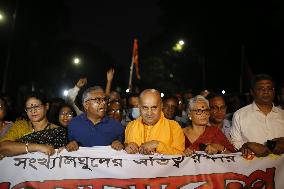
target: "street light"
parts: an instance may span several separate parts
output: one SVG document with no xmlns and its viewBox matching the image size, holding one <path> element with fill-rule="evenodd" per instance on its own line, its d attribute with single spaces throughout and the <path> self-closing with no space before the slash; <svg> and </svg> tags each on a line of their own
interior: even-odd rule
<svg viewBox="0 0 284 189">
<path fill-rule="evenodd" d="M 182 46 L 185 44 L 183 40 L 179 40 L 179 42 L 178 43 Z"/>
<path fill-rule="evenodd" d="M 196 53 L 196 49 L 192 47 L 192 46 L 189 41 L 188 45 L 191 52 L 192 50 L 193 56 L 194 56 L 198 58 L 198 62 L 201 66 L 202 82 L 202 87 L 205 88 L 206 86 L 206 60 L 204 56 L 201 56 L 201 54 L 197 52 Z M 174 52 L 178 52 L 178 53 L 182 52 L 183 48 L 185 44 L 185 41 L 181 39 L 180 40 L 176 42 L 176 43 L 172 48 L 172 49 Z M 171 78 L 174 76 L 170 74 L 170 78 Z"/>
<path fill-rule="evenodd" d="M 3 21 L 4 19 L 4 17 L 2 13 L 0 11 L 0 21 Z"/>
<path fill-rule="evenodd" d="M 81 61 L 80 58 L 76 57 L 73 58 L 73 62 L 75 65 L 79 65 Z"/>
<path fill-rule="evenodd" d="M 182 40 L 179 40 L 172 49 L 177 52 L 181 52 L 183 48 L 183 47 L 185 44 L 186 43 Z"/>
<path fill-rule="evenodd" d="M 68 94 L 68 91 L 69 90 L 65 89 L 63 91 L 63 95 L 65 98 Z"/>
</svg>

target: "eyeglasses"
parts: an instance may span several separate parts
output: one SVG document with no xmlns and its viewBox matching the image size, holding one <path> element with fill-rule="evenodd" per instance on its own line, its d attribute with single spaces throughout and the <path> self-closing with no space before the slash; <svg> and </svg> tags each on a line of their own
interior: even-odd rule
<svg viewBox="0 0 284 189">
<path fill-rule="evenodd" d="M 42 108 L 42 104 L 38 104 L 40 105 L 34 105 L 30 107 L 26 107 L 25 110 L 25 112 L 29 112 L 38 111 Z"/>
<path fill-rule="evenodd" d="M 270 93 L 274 91 L 274 88 L 272 87 L 256 87 L 256 91 L 259 92 L 269 92 Z"/>
<path fill-rule="evenodd" d="M 225 111 L 227 107 L 228 106 L 222 105 L 224 106 L 211 106 L 210 109 L 211 110 L 214 112 L 221 111 Z"/>
<path fill-rule="evenodd" d="M 98 97 L 96 98 L 92 98 L 85 101 L 85 102 L 90 101 L 92 101 L 98 104 L 100 104 L 104 102 L 104 103 L 108 101 L 108 98 L 104 97 Z"/>
<path fill-rule="evenodd" d="M 195 112 L 196 115 L 200 115 L 204 113 L 207 114 L 209 114 L 209 109 L 198 109 L 194 110 L 190 110 L 194 112 Z"/>
<path fill-rule="evenodd" d="M 108 114 L 116 114 L 114 113 L 120 114 L 122 111 L 118 109 L 116 110 L 112 110 L 108 111 Z"/>
<path fill-rule="evenodd" d="M 65 116 L 69 117 L 73 117 L 73 112 L 60 112 L 59 115 L 60 116 L 64 117 Z"/>
</svg>

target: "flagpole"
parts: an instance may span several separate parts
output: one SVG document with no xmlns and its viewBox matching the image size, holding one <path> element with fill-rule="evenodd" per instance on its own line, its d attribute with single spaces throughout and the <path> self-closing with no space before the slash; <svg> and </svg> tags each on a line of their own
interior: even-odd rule
<svg viewBox="0 0 284 189">
<path fill-rule="evenodd" d="M 129 81 L 128 86 L 129 92 L 132 92 L 132 80 L 133 72 L 134 62 L 134 58 L 132 55 L 132 59 L 130 68 Z"/>
</svg>

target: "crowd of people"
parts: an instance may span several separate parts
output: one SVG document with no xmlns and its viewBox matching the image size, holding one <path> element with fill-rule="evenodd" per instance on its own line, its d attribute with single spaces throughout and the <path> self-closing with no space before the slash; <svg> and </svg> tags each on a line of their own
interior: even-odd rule
<svg viewBox="0 0 284 189">
<path fill-rule="evenodd" d="M 48 100 L 42 92 L 33 92 L 25 98 L 25 117 L 12 120 L 8 120 L 8 104 L 4 97 L 0 96 L 0 159 L 11 156 L 33 152 L 41 152 L 48 155 L 53 155 L 57 150 L 59 154 L 62 150 L 75 151 L 80 147 L 109 146 L 116 150 L 123 150 L 130 155 L 138 153 L 147 155 L 156 154 L 182 155 L 190 156 L 197 151 L 203 151 L 208 154 L 216 154 L 241 152 L 246 159 L 254 156 L 261 157 L 271 154 L 284 154 L 284 87 L 279 98 L 279 104 L 274 104 L 275 94 L 275 84 L 272 78 L 266 74 L 258 74 L 252 79 L 250 92 L 252 101 L 241 104 L 220 94 L 209 91 L 203 91 L 196 95 L 189 91 L 183 94 L 174 94 L 161 97 L 161 93 L 155 89 L 146 89 L 139 93 L 130 93 L 126 98 L 122 97 L 118 91 L 111 91 L 111 86 L 115 71 L 111 68 L 107 73 L 107 82 L 105 90 L 100 86 L 92 86 L 83 91 L 81 104 L 76 104 L 76 99 L 81 88 L 87 85 L 87 78 L 80 78 L 74 87 L 70 89 L 66 100 L 59 98 Z"/>
</svg>

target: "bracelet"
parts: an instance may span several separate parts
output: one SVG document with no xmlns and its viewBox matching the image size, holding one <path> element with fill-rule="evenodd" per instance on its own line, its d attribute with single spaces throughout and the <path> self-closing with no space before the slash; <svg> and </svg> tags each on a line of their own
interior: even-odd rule
<svg viewBox="0 0 284 189">
<path fill-rule="evenodd" d="M 29 144 L 28 141 L 25 145 L 26 154 L 27 153 L 29 153 L 29 149 L 28 148 Z"/>
<path fill-rule="evenodd" d="M 219 153 L 223 153 L 227 150 L 225 146 L 224 145 L 224 149 Z"/>
</svg>

